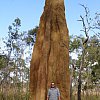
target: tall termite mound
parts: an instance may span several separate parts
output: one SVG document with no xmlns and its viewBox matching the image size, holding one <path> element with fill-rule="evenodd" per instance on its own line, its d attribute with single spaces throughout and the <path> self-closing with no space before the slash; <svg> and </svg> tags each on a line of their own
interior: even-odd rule
<svg viewBox="0 0 100 100">
<path fill-rule="evenodd" d="M 69 42 L 68 30 L 66 22 L 64 0 L 46 0 L 45 3 L 44 11 L 40 19 L 40 21 L 39 28 L 37 33 L 36 42 L 34 46 L 31 63 L 30 70 L 30 100 L 46 100 L 47 90 L 50 85 L 51 82 L 55 82 L 55 83 L 59 89 L 61 94 L 61 100 L 70 100 L 70 87 L 69 68 L 69 46 L 68 40 Z"/>
</svg>

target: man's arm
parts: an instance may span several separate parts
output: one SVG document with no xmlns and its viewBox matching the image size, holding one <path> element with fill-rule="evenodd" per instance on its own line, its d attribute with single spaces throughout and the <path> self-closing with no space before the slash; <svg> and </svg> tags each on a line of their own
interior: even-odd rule
<svg viewBox="0 0 100 100">
<path fill-rule="evenodd" d="M 60 97 L 61 96 L 58 96 L 58 100 L 61 100 Z"/>
<path fill-rule="evenodd" d="M 47 95 L 47 100 L 49 100 L 49 97 Z"/>
<path fill-rule="evenodd" d="M 60 98 L 60 92 L 58 88 L 57 89 L 58 100 L 62 100 Z"/>
</svg>

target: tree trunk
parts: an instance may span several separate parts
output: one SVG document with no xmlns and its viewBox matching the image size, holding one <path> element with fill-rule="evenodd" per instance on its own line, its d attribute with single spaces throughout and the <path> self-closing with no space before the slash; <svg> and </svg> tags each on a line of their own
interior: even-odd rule
<svg viewBox="0 0 100 100">
<path fill-rule="evenodd" d="M 81 100 L 81 69 L 80 69 L 78 82 L 78 100 Z"/>
<path fill-rule="evenodd" d="M 82 70 L 84 67 L 84 60 L 85 50 L 83 46 L 81 47 L 83 48 L 81 61 L 79 72 L 78 87 L 78 92 L 77 97 L 78 95 L 78 100 L 81 100 L 81 92 L 82 86 L 81 88 L 82 82 L 82 77 L 81 73 L 82 75 Z"/>
<path fill-rule="evenodd" d="M 30 69 L 30 100 L 46 100 L 47 93 L 47 89 L 49 88 L 51 82 L 55 82 L 55 83 L 59 89 L 61 94 L 61 100 L 70 100 L 70 86 L 69 67 L 69 45 L 68 41 L 69 41 L 68 31 L 66 23 L 65 15 L 64 0 L 46 0 L 45 4 L 44 11 L 40 19 L 40 23 L 36 39 L 36 41 L 33 52 L 32 57 Z"/>
</svg>

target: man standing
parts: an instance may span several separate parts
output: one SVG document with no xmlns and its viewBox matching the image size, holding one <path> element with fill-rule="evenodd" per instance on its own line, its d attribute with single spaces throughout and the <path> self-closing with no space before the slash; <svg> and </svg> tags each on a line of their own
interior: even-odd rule
<svg viewBox="0 0 100 100">
<path fill-rule="evenodd" d="M 60 100 L 60 94 L 59 90 L 55 85 L 53 81 L 51 84 L 51 85 L 50 89 L 48 91 L 47 100 Z"/>
</svg>

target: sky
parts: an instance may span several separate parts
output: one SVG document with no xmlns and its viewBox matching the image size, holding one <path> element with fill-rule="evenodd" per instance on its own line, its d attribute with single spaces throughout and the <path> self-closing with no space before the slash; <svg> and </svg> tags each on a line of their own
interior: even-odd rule
<svg viewBox="0 0 100 100">
<path fill-rule="evenodd" d="M 8 35 L 8 26 L 11 25 L 15 18 L 17 18 L 17 17 L 21 19 L 21 31 L 26 31 L 35 27 L 36 26 L 40 25 L 39 24 L 40 17 L 42 13 L 44 8 L 45 0 L 0 0 L 0 38 L 4 37 Z M 86 6 L 90 9 L 90 12 L 93 17 L 94 13 L 99 12 L 100 12 L 100 0 L 65 0 L 65 10 L 67 23 L 69 31 L 69 34 L 72 35 L 72 34 L 75 35 L 81 34 L 80 31 L 82 27 L 81 28 L 81 23 L 76 20 L 80 19 L 80 15 L 83 15 L 84 14 L 84 10 L 80 5 L 80 4 L 84 4 Z"/>
</svg>

